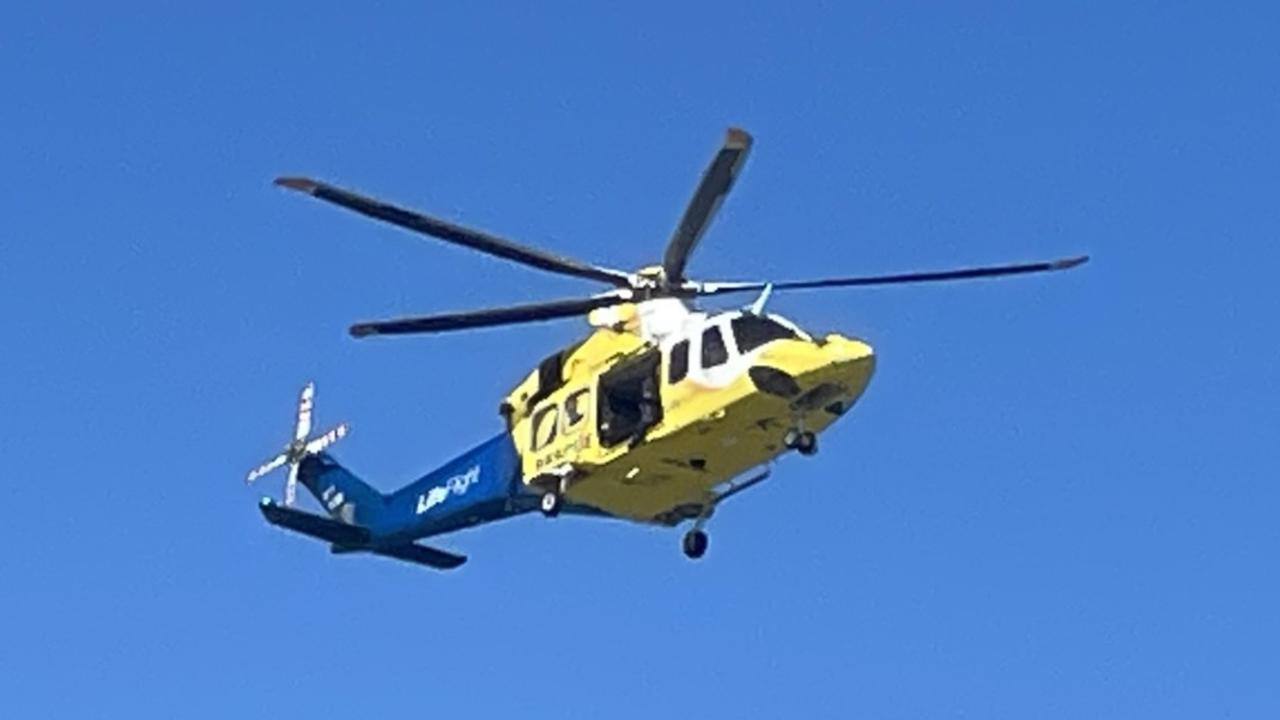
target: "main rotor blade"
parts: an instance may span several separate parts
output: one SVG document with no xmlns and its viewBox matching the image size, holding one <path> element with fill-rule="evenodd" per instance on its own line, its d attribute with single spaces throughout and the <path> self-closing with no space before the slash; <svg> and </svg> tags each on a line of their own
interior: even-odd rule
<svg viewBox="0 0 1280 720">
<path fill-rule="evenodd" d="M 746 131 L 736 128 L 729 128 L 723 144 L 706 169 L 695 192 L 666 248 L 663 263 L 666 281 L 670 285 L 678 285 L 683 279 L 688 259 L 729 191 L 746 159 L 752 143 L 752 138 Z"/>
<path fill-rule="evenodd" d="M 1089 256 L 1078 256 L 1049 261 L 995 266 L 987 266 L 940 271 L 917 272 L 886 275 L 837 278 L 803 281 L 765 283 L 761 282 L 723 283 L 704 283 L 696 293 L 700 295 L 713 295 L 760 291 L 770 284 L 773 290 L 794 290 L 903 284 L 985 278 L 1065 270 L 1084 264 Z"/>
<path fill-rule="evenodd" d="M 584 315 L 596 309 L 629 302 L 630 293 L 613 293 L 590 298 L 561 300 L 452 313 L 359 323 L 350 327 L 350 335 L 360 338 L 372 335 L 389 335 L 442 332 L 475 328 L 536 322 Z"/>
<path fill-rule="evenodd" d="M 546 271 L 604 282 L 621 287 L 631 287 L 630 275 L 622 271 L 594 265 L 524 245 L 478 230 L 472 229 L 414 211 L 409 210 L 308 178 L 296 177 L 280 177 L 275 180 L 276 185 L 308 194 L 320 199 L 377 219 L 423 234 Z"/>
</svg>

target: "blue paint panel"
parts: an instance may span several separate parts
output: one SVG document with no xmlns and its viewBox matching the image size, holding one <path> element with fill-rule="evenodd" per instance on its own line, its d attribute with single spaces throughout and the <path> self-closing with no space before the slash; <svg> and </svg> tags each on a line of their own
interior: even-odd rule
<svg viewBox="0 0 1280 720">
<path fill-rule="evenodd" d="M 524 511 L 523 503 L 515 503 L 514 498 L 522 492 L 519 457 L 509 435 L 503 433 L 467 451 L 388 497 L 382 521 L 375 530 L 381 534 L 399 537 L 423 537 L 505 517 Z"/>
<path fill-rule="evenodd" d="M 467 451 L 433 471 L 389 495 L 379 493 L 337 462 L 331 455 L 324 453 L 304 459 L 299 476 L 301 482 L 335 519 L 368 527 L 374 535 L 373 542 L 380 545 L 407 541 L 525 512 L 534 506 L 523 493 L 518 455 L 508 435 L 503 433 Z"/>
<path fill-rule="evenodd" d="M 370 528 L 372 545 L 387 547 L 525 513 L 537 508 L 539 495 L 528 490 L 521 481 L 519 456 L 509 436 L 503 433 L 465 452 L 424 476 L 388 495 L 381 494 L 362 481 L 326 453 L 304 459 L 299 479 L 335 519 Z M 566 503 L 564 513 L 597 516 L 606 515 L 593 508 Z"/>
</svg>

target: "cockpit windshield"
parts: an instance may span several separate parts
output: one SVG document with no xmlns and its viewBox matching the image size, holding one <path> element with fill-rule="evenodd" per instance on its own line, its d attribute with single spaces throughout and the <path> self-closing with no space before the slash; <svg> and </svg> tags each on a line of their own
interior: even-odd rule
<svg viewBox="0 0 1280 720">
<path fill-rule="evenodd" d="M 745 314 L 733 319 L 731 323 L 734 336 L 740 353 L 747 353 L 771 341 L 781 339 L 799 339 L 798 333 L 773 319 L 764 316 L 751 314 Z"/>
</svg>

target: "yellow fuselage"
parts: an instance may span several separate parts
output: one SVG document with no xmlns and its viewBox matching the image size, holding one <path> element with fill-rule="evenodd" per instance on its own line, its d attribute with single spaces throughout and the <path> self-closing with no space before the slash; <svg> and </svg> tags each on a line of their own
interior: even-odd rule
<svg viewBox="0 0 1280 720">
<path fill-rule="evenodd" d="M 641 522 L 664 522 L 681 507 L 700 506 L 714 498 L 714 488 L 786 452 L 783 439 L 790 428 L 819 433 L 851 408 L 869 383 L 875 365 L 873 349 L 862 341 L 831 334 L 818 341 L 802 337 L 775 339 L 703 373 L 692 372 L 672 383 L 670 343 L 652 346 L 631 333 L 599 329 L 577 347 L 563 354 L 563 384 L 538 398 L 539 372 L 535 372 L 508 397 L 510 430 L 521 457 L 525 483 L 549 484 L 560 477 L 566 499 Z M 656 389 L 661 408 L 660 418 L 633 440 L 606 445 L 600 426 L 602 375 L 612 367 L 646 353 L 660 353 Z"/>
</svg>

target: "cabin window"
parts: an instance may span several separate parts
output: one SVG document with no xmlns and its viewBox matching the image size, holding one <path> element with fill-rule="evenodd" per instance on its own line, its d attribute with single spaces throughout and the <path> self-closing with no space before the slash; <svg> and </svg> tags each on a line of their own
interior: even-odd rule
<svg viewBox="0 0 1280 720">
<path fill-rule="evenodd" d="M 678 342 L 671 348 L 668 360 L 668 384 L 674 384 L 685 378 L 688 372 L 689 350 L 689 341 L 686 339 Z"/>
<path fill-rule="evenodd" d="M 797 337 L 796 333 L 782 324 L 768 318 L 756 315 L 743 315 L 732 320 L 732 328 L 735 339 L 740 352 L 745 354 L 771 341 L 781 339 L 793 339 Z"/>
<path fill-rule="evenodd" d="M 713 326 L 705 330 L 702 336 L 701 359 L 701 367 L 706 368 L 715 367 L 728 361 L 728 351 L 719 327 Z"/>
</svg>

